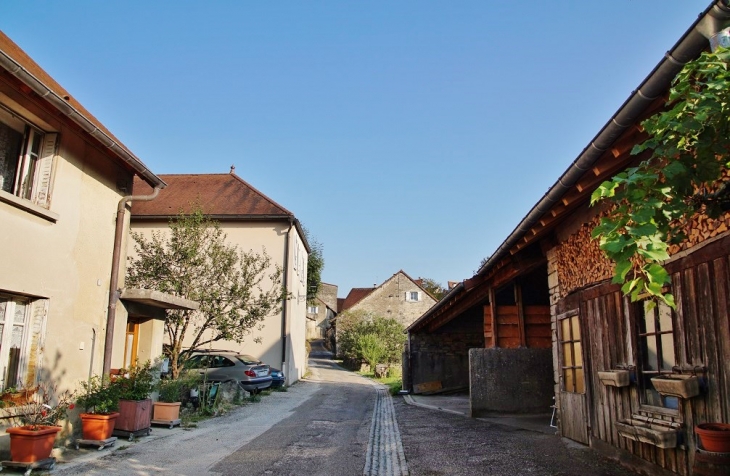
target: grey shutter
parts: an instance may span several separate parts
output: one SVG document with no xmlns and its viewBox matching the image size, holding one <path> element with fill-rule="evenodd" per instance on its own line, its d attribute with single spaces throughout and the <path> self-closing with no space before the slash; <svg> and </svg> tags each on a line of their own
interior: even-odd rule
<svg viewBox="0 0 730 476">
<path fill-rule="evenodd" d="M 51 182 L 53 167 L 53 160 L 55 156 L 56 146 L 58 135 L 57 133 L 45 133 L 43 140 L 40 157 L 38 161 L 38 168 L 36 178 L 34 183 L 33 200 L 34 203 L 44 208 L 49 208 L 51 193 Z"/>
</svg>

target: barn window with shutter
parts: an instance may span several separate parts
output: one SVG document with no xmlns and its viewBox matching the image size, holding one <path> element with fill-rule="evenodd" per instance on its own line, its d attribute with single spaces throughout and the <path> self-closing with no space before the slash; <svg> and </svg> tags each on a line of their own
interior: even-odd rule
<svg viewBox="0 0 730 476">
<path fill-rule="evenodd" d="M 676 356 L 674 338 L 673 312 L 671 308 L 662 302 L 655 304 L 649 301 L 643 301 L 637 305 L 638 311 L 637 321 L 639 341 L 639 364 L 638 368 L 641 400 L 643 404 L 677 410 L 680 402 L 677 397 L 659 395 L 653 385 L 650 378 L 673 373 L 673 368 L 676 364 Z"/>
<path fill-rule="evenodd" d="M 39 206 L 48 208 L 49 204 L 53 158 L 55 154 L 57 133 L 45 133 L 0 104 L 0 190 L 30 201 Z"/>
<path fill-rule="evenodd" d="M 560 344 L 562 383 L 562 388 L 564 392 L 581 393 L 585 393 L 585 381 L 583 361 L 580 322 L 579 315 L 573 314 L 566 317 L 559 321 L 560 325 Z"/>
</svg>

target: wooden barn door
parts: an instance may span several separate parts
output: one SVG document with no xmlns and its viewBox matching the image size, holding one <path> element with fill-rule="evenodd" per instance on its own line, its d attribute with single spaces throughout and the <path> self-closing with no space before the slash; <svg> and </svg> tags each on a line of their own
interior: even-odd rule
<svg viewBox="0 0 730 476">
<path fill-rule="evenodd" d="M 589 344 L 584 341 L 579 311 L 574 310 L 558 315 L 557 319 L 560 372 L 560 390 L 559 394 L 560 422 L 561 435 L 584 444 L 589 444 L 589 434 L 588 405 L 586 393 L 585 364 L 585 353 L 584 348 Z"/>
</svg>

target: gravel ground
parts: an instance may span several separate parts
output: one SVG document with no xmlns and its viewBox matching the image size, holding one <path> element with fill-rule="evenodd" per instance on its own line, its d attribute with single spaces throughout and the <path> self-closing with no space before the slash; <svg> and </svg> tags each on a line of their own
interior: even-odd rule
<svg viewBox="0 0 730 476">
<path fill-rule="evenodd" d="M 482 421 L 448 413 L 436 411 L 406 404 L 402 398 L 395 398 L 394 403 L 402 441 L 411 476 L 472 475 L 599 476 L 615 476 L 635 474 L 614 462 L 604 458 L 591 449 L 556 436 Z"/>
</svg>

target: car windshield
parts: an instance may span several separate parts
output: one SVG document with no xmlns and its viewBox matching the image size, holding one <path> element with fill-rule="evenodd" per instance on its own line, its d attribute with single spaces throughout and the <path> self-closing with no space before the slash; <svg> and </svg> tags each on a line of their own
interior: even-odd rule
<svg viewBox="0 0 730 476">
<path fill-rule="evenodd" d="M 261 362 L 259 360 L 252 356 L 248 355 L 236 355 L 237 359 L 246 365 L 253 365 L 258 364 Z"/>
</svg>

